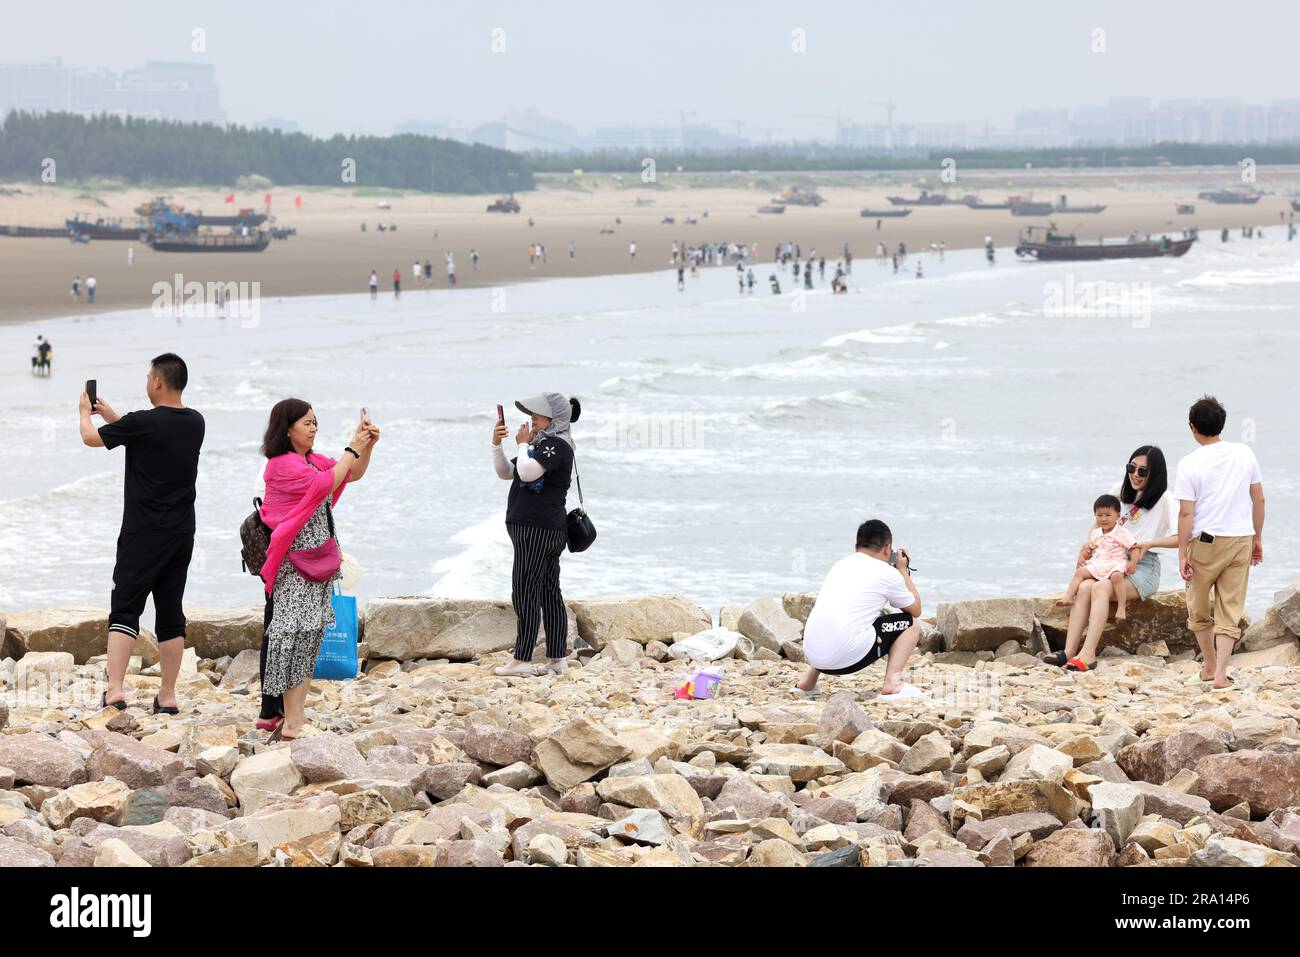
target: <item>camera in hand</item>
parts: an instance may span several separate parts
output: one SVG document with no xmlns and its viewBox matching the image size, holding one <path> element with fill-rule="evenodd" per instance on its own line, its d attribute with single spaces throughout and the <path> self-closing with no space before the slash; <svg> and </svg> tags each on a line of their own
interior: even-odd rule
<svg viewBox="0 0 1300 957">
<path fill-rule="evenodd" d="M 900 551 L 898 548 L 891 552 L 888 562 L 893 567 L 897 568 Z M 915 573 L 917 569 L 911 562 L 911 555 L 904 550 L 901 550 L 908 557 L 908 574 Z"/>
</svg>

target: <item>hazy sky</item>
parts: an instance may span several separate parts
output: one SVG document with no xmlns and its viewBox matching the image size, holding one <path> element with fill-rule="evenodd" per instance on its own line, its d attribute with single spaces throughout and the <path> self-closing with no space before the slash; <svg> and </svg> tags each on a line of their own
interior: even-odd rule
<svg viewBox="0 0 1300 957">
<path fill-rule="evenodd" d="M 832 135 L 836 112 L 859 122 L 883 122 L 885 112 L 868 101 L 896 101 L 896 123 L 954 121 L 1006 127 L 1018 109 L 1102 104 L 1111 96 L 1238 98 L 1255 104 L 1300 97 L 1295 41 L 1300 32 L 1300 0 L 1256 0 L 1228 4 L 1206 0 L 1110 0 L 1073 5 L 1056 0 L 933 0 L 929 2 L 684 0 L 588 2 L 460 0 L 315 0 L 226 0 L 188 3 L 181 0 L 83 0 L 30 4 L 4 0 L 0 63 L 61 57 L 66 65 L 130 68 L 148 59 L 213 62 L 229 119 L 244 123 L 275 116 L 296 119 L 308 132 L 390 132 L 394 123 L 412 120 L 473 124 L 498 117 L 505 108 L 534 108 L 588 132 L 597 125 L 671 125 L 684 108 L 694 121 L 757 137 L 762 126 L 800 137 Z M 207 53 L 191 52 L 193 29 L 206 29 Z M 806 53 L 792 52 L 792 30 L 805 30 Z M 1095 28 L 1105 30 L 1105 53 L 1091 52 Z M 504 29 L 505 52 L 492 53 L 493 30 Z"/>
</svg>

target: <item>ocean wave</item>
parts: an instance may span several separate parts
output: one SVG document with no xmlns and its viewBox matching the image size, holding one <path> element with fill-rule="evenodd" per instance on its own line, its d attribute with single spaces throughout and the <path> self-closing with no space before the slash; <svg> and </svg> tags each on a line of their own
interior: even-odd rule
<svg viewBox="0 0 1300 957">
<path fill-rule="evenodd" d="M 491 597 L 500 592 L 495 583 L 506 577 L 512 560 L 512 547 L 505 529 L 505 512 L 502 508 L 481 521 L 454 534 L 450 540 L 452 544 L 462 546 L 458 553 L 438 560 L 433 567 L 433 573 L 439 577 L 427 593 L 431 597 L 461 597 L 478 598 Z"/>
<path fill-rule="evenodd" d="M 822 343 L 822 347 L 835 348 L 850 343 L 876 344 L 887 345 L 924 342 L 924 336 L 916 334 L 919 323 L 908 323 L 899 325 L 862 330 L 833 336 Z"/>
<path fill-rule="evenodd" d="M 1290 263 L 1283 267 L 1275 269 L 1246 269 L 1227 271 L 1212 270 L 1195 277 L 1180 281 L 1177 286 L 1207 289 L 1226 289 L 1253 286 L 1268 286 L 1300 283 L 1300 263 Z"/>
</svg>

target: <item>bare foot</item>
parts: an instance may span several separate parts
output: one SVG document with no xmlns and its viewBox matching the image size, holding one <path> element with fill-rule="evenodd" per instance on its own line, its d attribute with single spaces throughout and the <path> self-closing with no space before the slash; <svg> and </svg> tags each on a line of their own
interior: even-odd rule
<svg viewBox="0 0 1300 957">
<path fill-rule="evenodd" d="M 1057 600 L 1054 604 L 1058 607 L 1067 607 L 1072 606 L 1075 602 L 1075 598 L 1067 596 Z"/>
<path fill-rule="evenodd" d="M 1118 606 L 1116 612 L 1115 619 L 1117 622 L 1126 620 L 1126 609 L 1122 606 Z"/>
</svg>

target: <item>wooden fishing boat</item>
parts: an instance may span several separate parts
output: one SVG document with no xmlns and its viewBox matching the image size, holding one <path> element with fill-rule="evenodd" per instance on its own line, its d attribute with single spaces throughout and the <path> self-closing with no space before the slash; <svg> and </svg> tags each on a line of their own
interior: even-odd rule
<svg viewBox="0 0 1300 957">
<path fill-rule="evenodd" d="M 1022 232 L 1020 241 L 1014 250 L 1017 256 L 1033 258 L 1043 261 L 1080 261 L 1131 258 L 1178 257 L 1184 255 L 1196 240 L 1195 235 L 1172 240 L 1167 236 L 1115 242 L 1079 243 L 1074 236 L 1055 233 L 1052 227 L 1045 228 L 1043 238 L 1037 240 L 1034 235 L 1042 227 L 1030 227 Z"/>
<path fill-rule="evenodd" d="M 258 232 L 248 236 L 242 236 L 236 233 L 211 234 L 189 233 L 148 234 L 147 241 L 149 246 L 157 252 L 197 252 L 208 253 L 229 252 L 262 252 L 270 245 L 271 237 L 267 232 Z"/>
<path fill-rule="evenodd" d="M 886 210 L 874 210 L 863 208 L 860 212 L 860 216 L 864 218 L 899 218 L 909 216 L 914 210 L 910 208 Z"/>
</svg>

